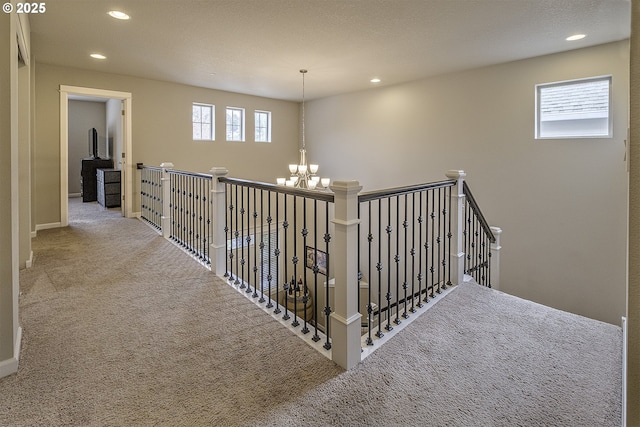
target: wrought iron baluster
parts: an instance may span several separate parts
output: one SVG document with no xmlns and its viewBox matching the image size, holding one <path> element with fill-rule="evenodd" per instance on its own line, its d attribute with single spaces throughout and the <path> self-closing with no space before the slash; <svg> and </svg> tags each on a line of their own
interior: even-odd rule
<svg viewBox="0 0 640 427">
<path fill-rule="evenodd" d="M 303 311 L 303 326 L 302 333 L 306 335 L 309 331 L 307 323 L 307 308 L 308 296 L 307 277 L 304 265 L 303 264 L 304 277 L 302 293 Z M 303 202 L 303 228 L 301 231 L 303 238 L 303 250 L 304 258 L 306 261 L 307 237 L 308 233 L 307 224 L 307 200 L 305 196 L 302 200 Z M 315 253 L 317 259 L 317 250 Z"/>
<path fill-rule="evenodd" d="M 196 197 L 197 204 L 196 223 L 196 241 L 198 256 L 202 262 L 206 262 L 205 255 L 205 250 L 203 242 L 204 235 L 203 222 L 203 208 L 204 188 L 205 183 L 204 179 L 199 179 L 196 186 L 198 190 Z"/>
<path fill-rule="evenodd" d="M 175 241 L 177 240 L 176 237 L 178 231 L 179 215 L 178 201 L 179 199 L 178 195 L 177 182 L 177 176 L 171 173 L 169 176 L 171 189 L 171 196 L 172 200 L 173 212 L 171 218 L 171 227 L 170 238 Z"/>
<path fill-rule="evenodd" d="M 229 233 L 231 224 L 230 220 L 231 212 L 229 208 L 229 192 L 231 186 L 227 184 L 223 184 L 224 186 L 224 195 L 225 217 L 225 225 L 224 229 L 225 235 L 225 270 L 224 277 L 231 278 L 232 263 L 229 257 L 231 252 L 229 246 Z M 211 215 L 208 216 L 211 218 Z"/>
<path fill-rule="evenodd" d="M 288 267 L 288 244 L 287 233 L 289 225 L 287 220 L 288 216 L 287 203 L 287 195 L 285 194 L 283 195 L 284 203 L 284 219 L 283 223 L 284 237 L 284 283 L 283 287 L 284 293 L 283 301 L 284 299 L 284 310 L 283 320 L 287 320 L 291 318 L 288 313 L 288 306 L 287 302 L 288 294 L 289 287 L 287 265 Z"/>
<path fill-rule="evenodd" d="M 269 294 L 269 301 L 267 304 L 267 308 L 272 308 L 273 304 L 271 301 L 271 279 L 272 281 L 271 272 L 271 220 L 272 222 L 271 213 L 271 193 L 270 189 L 267 193 L 267 235 L 268 233 L 267 242 L 267 291 Z M 264 246 L 262 249 L 263 259 L 264 257 Z M 264 260 L 263 263 L 264 266 Z M 263 272 L 264 275 L 264 269 Z"/>
<path fill-rule="evenodd" d="M 448 209 L 449 213 L 448 218 L 448 233 L 447 231 L 448 245 L 449 249 L 447 254 L 448 260 L 448 270 L 447 285 L 450 286 L 452 285 L 451 278 L 451 267 L 452 263 L 451 259 L 452 253 L 451 255 L 452 233 L 452 191 L 452 187 L 448 187 Z"/>
<path fill-rule="evenodd" d="M 260 191 L 260 232 L 261 236 L 260 241 L 260 295 L 259 303 L 263 303 L 266 301 L 264 297 L 264 269 L 265 263 L 264 250 L 265 246 L 264 239 L 264 224 L 265 220 L 264 215 L 264 191 L 262 188 Z M 268 282 L 269 292 L 270 290 L 270 280 L 271 279 L 267 278 Z M 269 224 L 269 230 L 270 228 L 270 216 L 267 220 Z M 270 236 L 267 238 L 270 239 Z M 270 272 L 267 274 L 270 275 Z M 270 308 L 270 305 L 267 307 Z"/>
<path fill-rule="evenodd" d="M 191 253 L 194 254 L 194 224 L 193 226 L 194 218 L 194 208 L 195 204 L 194 195 L 194 177 L 186 176 L 185 178 L 187 182 L 188 194 L 188 207 L 187 216 L 188 232 L 187 239 L 188 243 L 187 246 Z"/>
<path fill-rule="evenodd" d="M 246 282 L 246 288 L 245 292 L 250 293 L 252 292 L 250 280 L 251 252 L 251 247 L 250 247 L 252 240 L 251 228 L 250 224 L 251 216 L 249 213 L 251 205 L 250 200 L 250 187 L 247 187 L 246 214 L 247 212 L 246 221 L 246 229 L 247 233 L 246 242 L 247 253 L 246 264 L 246 273 L 243 272 L 244 281 Z"/>
<path fill-rule="evenodd" d="M 207 211 L 206 220 L 206 236 L 208 236 L 207 241 L 205 245 L 207 253 L 207 260 L 209 265 L 211 265 L 211 245 L 213 242 L 211 226 L 212 217 L 213 199 L 212 195 L 213 181 L 210 181 L 208 186 L 206 190 L 208 197 L 208 201 L 206 205 L 206 213 Z M 225 216 L 225 222 L 226 220 L 226 214 Z M 225 195 L 226 198 L 226 192 Z M 226 238 L 225 241 L 226 244 Z M 226 260 L 225 263 L 226 266 Z"/>
<path fill-rule="evenodd" d="M 196 179 L 194 183 L 194 187 L 196 188 L 195 195 L 195 203 L 194 218 L 195 228 L 194 226 L 196 254 L 201 261 L 205 260 L 204 259 L 204 249 L 202 245 L 202 203 L 201 199 L 203 192 L 203 179 Z"/>
<path fill-rule="evenodd" d="M 438 223 L 437 229 L 438 235 L 436 240 L 437 244 L 438 259 L 437 260 L 437 281 L 438 287 L 436 292 L 439 294 L 441 293 L 441 264 L 440 260 L 442 259 L 442 251 L 441 220 L 442 219 L 441 214 L 441 205 L 442 201 L 441 192 L 441 188 L 438 188 Z"/>
<path fill-rule="evenodd" d="M 332 276 L 330 276 L 330 263 L 331 257 L 329 249 L 330 239 L 331 241 L 331 235 L 329 232 L 329 203 L 325 201 L 325 235 L 324 235 L 326 258 L 326 268 L 327 286 L 325 287 L 326 293 L 326 300 L 325 298 L 326 305 L 325 309 L 326 323 L 326 341 L 323 347 L 327 350 L 331 349 L 330 334 L 330 321 L 331 308 L 329 302 L 329 293 L 328 278 Z"/>
<path fill-rule="evenodd" d="M 416 252 L 415 237 L 417 228 L 416 225 L 416 194 L 415 191 L 412 195 L 412 222 L 411 245 L 411 252 L 410 250 L 411 258 L 411 308 L 408 310 L 413 313 L 416 313 L 415 302 L 416 293 L 415 284 L 416 275 L 415 268 L 415 262 Z M 419 287 L 418 296 L 418 300 L 420 300 L 420 289 Z M 421 222 L 420 224 L 420 233 L 421 231 Z"/>
<path fill-rule="evenodd" d="M 357 227 L 357 250 L 358 272 L 358 277 L 357 284 L 358 288 L 357 297 L 357 306 L 358 312 L 362 315 L 360 312 L 361 302 L 361 295 L 360 288 L 362 279 L 361 250 L 361 224 L 362 220 L 361 211 L 361 205 L 362 204 L 358 203 L 357 208 L 357 216 L 359 220 Z M 362 329 L 362 319 L 360 323 Z M 329 284 L 327 279 L 327 281 L 327 287 Z"/>
<path fill-rule="evenodd" d="M 476 223 L 476 219 L 474 214 L 472 217 L 472 233 L 471 248 L 470 269 L 472 273 L 473 278 L 477 281 L 478 278 L 477 273 L 477 247 L 476 242 L 477 238 Z M 469 212 L 473 213 L 473 209 Z"/>
<path fill-rule="evenodd" d="M 491 248 L 491 241 L 488 235 L 487 237 L 487 242 L 489 249 L 488 255 L 488 259 L 487 278 L 488 276 L 487 284 L 490 289 L 492 287 L 491 278 L 491 259 L 492 255 Z"/>
<path fill-rule="evenodd" d="M 313 199 L 313 218 L 314 240 L 314 263 L 313 267 L 314 279 L 314 301 L 313 308 L 314 330 L 314 334 L 312 338 L 313 342 L 317 342 L 321 339 L 318 334 L 318 310 L 317 310 L 319 301 L 318 294 L 318 275 L 319 271 L 318 260 L 318 238 L 317 205 L 317 200 Z M 326 284 L 327 289 L 329 285 L 327 277 Z"/>
<path fill-rule="evenodd" d="M 178 175 L 180 183 L 180 186 L 182 193 L 180 198 L 181 202 L 181 220 L 180 218 L 181 226 L 181 233 L 179 239 L 180 243 L 183 248 L 185 247 L 186 233 L 186 213 L 185 215 L 186 209 L 186 191 L 185 186 L 186 188 L 185 177 L 182 175 Z"/>
<path fill-rule="evenodd" d="M 367 238 L 368 242 L 368 274 L 369 282 L 368 289 L 368 293 L 367 316 L 368 314 L 367 322 L 368 326 L 366 344 L 369 345 L 373 345 L 372 334 L 371 335 L 372 329 L 373 305 L 372 304 L 372 268 L 371 270 L 372 262 L 372 244 L 373 240 L 372 227 L 372 211 L 371 207 L 372 201 L 370 200 L 366 203 L 368 203 L 368 234 Z M 377 315 L 380 317 L 380 314 Z"/>
<path fill-rule="evenodd" d="M 434 295 L 435 287 L 435 254 L 436 250 L 435 243 L 435 211 L 434 213 L 435 205 L 435 190 L 432 190 L 431 199 L 431 210 L 430 214 L 431 222 L 431 246 L 430 244 L 431 252 L 431 263 L 430 267 L 431 279 L 431 288 L 430 297 L 435 299 L 435 293 Z"/>
<path fill-rule="evenodd" d="M 482 240 L 482 260 L 483 264 L 482 275 L 482 282 L 486 287 L 486 259 L 487 261 L 486 252 L 487 251 L 486 244 L 486 234 L 483 229 L 482 235 L 483 239 Z"/>
<path fill-rule="evenodd" d="M 404 196 L 404 219 L 403 223 L 404 233 L 404 274 L 403 279 L 404 301 L 404 309 L 402 317 L 406 319 L 409 317 L 407 310 L 408 296 L 407 297 L 408 283 L 407 279 L 408 259 L 408 231 L 409 223 L 407 219 L 408 217 L 408 196 L 406 193 Z"/>
<path fill-rule="evenodd" d="M 259 296 L 257 290 L 258 282 L 258 278 L 257 274 L 258 272 L 257 241 L 258 243 L 257 235 L 258 231 L 257 226 L 257 219 L 258 215 L 257 210 L 257 190 L 254 186 L 253 191 L 253 233 L 252 237 L 253 245 L 254 252 L 253 265 L 252 269 L 254 278 L 254 291 L 252 295 L 253 298 L 257 298 Z"/>
<path fill-rule="evenodd" d="M 382 314 L 382 271 L 383 267 L 382 260 L 382 243 L 381 239 L 382 235 L 382 199 L 378 199 L 378 234 L 379 238 L 378 249 L 378 261 L 377 265 L 378 275 L 378 305 L 379 303 L 378 312 L 378 329 L 376 335 L 379 339 L 383 337 L 381 322 Z"/>
<path fill-rule="evenodd" d="M 293 286 L 293 291 L 292 293 L 294 305 L 294 309 L 292 326 L 296 327 L 300 324 L 298 320 L 297 297 L 298 285 L 296 281 L 297 273 L 298 256 L 297 247 L 297 196 L 293 195 L 293 200 L 293 248 L 294 256 L 292 257 L 293 269 L 293 275 L 292 280 L 290 286 Z"/>
<path fill-rule="evenodd" d="M 399 290 L 400 276 L 400 262 L 401 258 L 399 253 L 400 227 L 399 218 L 400 220 L 400 203 L 399 201 L 400 197 L 396 195 L 396 207 L 395 211 L 396 221 L 396 235 L 395 233 L 396 250 L 394 258 L 395 264 L 396 276 L 395 280 L 396 284 L 395 288 L 396 306 L 394 323 L 397 325 L 401 323 L 399 318 L 400 304 L 400 294 Z"/>
<path fill-rule="evenodd" d="M 193 177 L 189 177 L 191 192 L 190 198 L 191 204 L 191 210 L 190 221 L 191 223 L 189 235 L 190 233 L 191 249 L 192 254 L 197 255 L 197 243 L 195 239 L 196 229 L 195 222 L 196 208 L 197 204 L 196 195 L 197 180 Z"/>
<path fill-rule="evenodd" d="M 234 285 L 239 286 L 241 283 L 239 277 L 241 273 L 239 266 L 240 254 L 239 240 L 240 236 L 240 231 L 241 223 L 239 223 L 239 216 L 238 191 L 240 187 L 236 184 L 234 185 L 235 191 L 235 220 L 234 241 L 232 247 L 232 251 L 234 252 L 236 261 L 236 271 Z"/>
<path fill-rule="evenodd" d="M 238 243 L 240 246 L 240 268 L 239 273 L 241 277 L 240 280 L 240 288 L 242 289 L 246 288 L 246 277 L 244 268 L 245 262 L 245 254 L 244 256 L 245 249 L 244 240 L 245 242 L 244 229 L 245 220 L 244 222 L 245 211 L 244 202 L 245 204 L 244 195 L 244 186 L 240 186 L 240 202 L 241 200 L 240 209 L 240 221 L 239 225 L 240 229 L 240 240 Z"/>
<path fill-rule="evenodd" d="M 275 258 L 276 266 L 276 275 L 275 279 L 276 289 L 276 307 L 274 311 L 275 314 L 279 314 L 281 312 L 279 302 L 279 291 L 280 287 L 279 274 L 280 261 L 279 263 L 280 249 L 280 241 L 279 237 L 280 235 L 278 227 L 279 227 L 279 200 L 280 198 L 279 193 L 276 193 L 276 215 L 275 219 L 276 225 L 276 238 L 274 254 Z"/>
<path fill-rule="evenodd" d="M 391 298 L 392 300 L 391 285 L 391 242 L 393 229 L 391 226 L 391 197 L 387 197 L 387 225 L 386 229 L 387 237 L 387 262 L 388 266 L 387 273 L 387 291 L 386 295 L 387 305 L 387 325 L 385 326 L 385 330 L 390 331 L 394 329 L 391 325 Z"/>
</svg>

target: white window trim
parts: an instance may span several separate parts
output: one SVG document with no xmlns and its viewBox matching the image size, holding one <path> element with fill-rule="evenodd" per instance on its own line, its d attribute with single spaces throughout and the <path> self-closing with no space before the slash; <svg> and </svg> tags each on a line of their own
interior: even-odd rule
<svg viewBox="0 0 640 427">
<path fill-rule="evenodd" d="M 612 89 L 612 75 L 604 75 L 585 78 L 560 81 L 540 84 L 535 85 L 535 139 L 547 140 L 568 139 L 609 139 L 613 138 L 613 126 Z M 557 86 L 561 86 L 596 81 L 602 81 L 607 79 L 609 83 L 608 87 L 609 91 L 608 98 L 609 103 L 608 108 L 608 129 L 606 135 L 574 135 L 552 136 L 541 136 L 540 123 L 540 119 L 541 115 L 540 110 L 540 93 L 541 89 Z"/>
<path fill-rule="evenodd" d="M 234 107 L 226 106 L 226 114 L 230 111 L 237 111 L 241 112 L 241 118 L 242 120 L 240 132 L 241 132 L 240 139 L 229 139 L 229 123 L 225 113 L 226 133 L 226 140 L 229 142 L 245 142 L 246 138 L 245 137 L 245 126 L 246 120 L 245 109 L 240 107 Z"/>
<path fill-rule="evenodd" d="M 192 112 L 193 110 L 193 106 L 207 107 L 211 107 L 211 138 L 200 138 L 198 139 L 193 137 L 193 124 L 195 124 L 192 116 L 192 139 L 195 141 L 215 141 L 215 105 L 211 104 L 204 103 L 198 102 L 192 102 Z"/>
<path fill-rule="evenodd" d="M 255 142 L 267 143 L 271 143 L 272 139 L 271 138 L 272 125 L 271 127 L 272 119 L 272 115 L 270 111 L 262 110 L 254 110 L 254 138 Z M 267 133 L 266 140 L 260 140 L 256 138 L 256 132 L 258 128 L 258 124 L 257 117 L 260 114 L 267 114 L 267 129 L 266 127 Z"/>
</svg>

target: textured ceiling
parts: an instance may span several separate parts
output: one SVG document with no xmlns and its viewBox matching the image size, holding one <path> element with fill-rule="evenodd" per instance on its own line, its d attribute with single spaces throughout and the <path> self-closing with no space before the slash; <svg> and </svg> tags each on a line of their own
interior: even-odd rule
<svg viewBox="0 0 640 427">
<path fill-rule="evenodd" d="M 310 99 L 370 88 L 373 76 L 382 79 L 381 85 L 390 85 L 444 73 L 526 58 L 625 39 L 630 35 L 630 0 L 201 0 L 47 0 L 45 14 L 30 16 L 33 57 L 40 62 L 176 82 L 198 86 L 282 99 L 300 100 L 301 80 L 299 69 L 306 68 L 306 97 Z M 112 9 L 122 10 L 131 16 L 130 21 L 118 21 L 105 14 Z M 573 33 L 587 33 L 586 39 L 570 43 L 564 39 Z M 88 57 L 94 51 L 108 56 L 106 60 L 98 61 Z"/>
</svg>

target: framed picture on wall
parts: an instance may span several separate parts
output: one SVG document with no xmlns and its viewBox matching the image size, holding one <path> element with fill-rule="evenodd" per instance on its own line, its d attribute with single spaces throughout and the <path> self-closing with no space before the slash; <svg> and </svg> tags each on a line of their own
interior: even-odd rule
<svg viewBox="0 0 640 427">
<path fill-rule="evenodd" d="M 318 266 L 318 273 L 322 274 L 326 276 L 327 274 L 328 258 L 328 254 L 325 252 L 309 246 L 305 246 L 306 258 L 306 267 L 313 270 L 315 264 Z"/>
</svg>

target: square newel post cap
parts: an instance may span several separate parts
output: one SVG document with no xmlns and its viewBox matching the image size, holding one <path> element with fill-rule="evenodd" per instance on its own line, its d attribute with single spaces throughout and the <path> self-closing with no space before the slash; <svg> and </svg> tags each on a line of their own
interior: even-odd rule
<svg viewBox="0 0 640 427">
<path fill-rule="evenodd" d="M 164 162 L 160 164 L 160 167 L 164 169 L 172 169 L 174 168 L 174 164 L 170 162 Z"/>
<path fill-rule="evenodd" d="M 499 245 L 500 243 L 500 237 L 502 233 L 502 229 L 496 226 L 490 226 L 490 229 L 495 239 L 495 243 Z"/>
<path fill-rule="evenodd" d="M 358 181 L 354 180 L 349 180 L 347 181 L 335 181 L 330 185 L 330 189 L 335 193 L 346 193 L 347 195 L 359 193 L 362 188 Z"/>
<path fill-rule="evenodd" d="M 228 169 L 227 169 L 224 167 L 212 167 L 210 171 L 210 172 L 212 175 L 217 177 L 222 176 L 226 176 L 228 173 Z"/>
<path fill-rule="evenodd" d="M 460 179 L 465 177 L 466 175 L 466 173 L 462 170 L 449 170 L 448 172 L 447 170 L 446 176 L 451 179 Z"/>
</svg>

